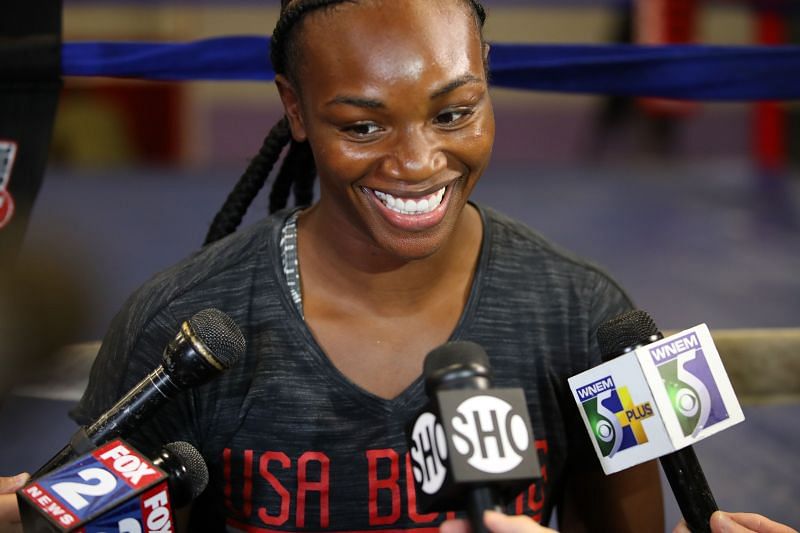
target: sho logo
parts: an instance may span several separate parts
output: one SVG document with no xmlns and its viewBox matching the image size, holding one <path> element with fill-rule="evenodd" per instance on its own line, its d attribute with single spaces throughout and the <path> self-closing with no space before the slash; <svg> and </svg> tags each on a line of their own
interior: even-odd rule
<svg viewBox="0 0 800 533">
<path fill-rule="evenodd" d="M 680 424 L 684 436 L 696 436 L 703 429 L 728 418 L 728 414 L 705 356 L 699 339 L 696 333 L 692 332 L 681 337 L 671 338 L 667 342 L 649 350 L 651 356 L 658 369 L 673 409 Z"/>
<path fill-rule="evenodd" d="M 434 494 L 441 488 L 447 473 L 444 461 L 447 459 L 447 444 L 443 428 L 433 413 L 425 412 L 418 417 L 412 430 L 412 442 L 410 448 L 410 453 L 414 478 L 424 492 L 428 494 Z"/>
<path fill-rule="evenodd" d="M 602 455 L 611 458 L 618 452 L 634 446 L 648 442 L 642 421 L 654 415 L 653 409 L 649 401 L 637 405 L 633 402 L 627 387 L 617 387 L 610 375 L 594 382 L 578 388 L 576 392 Z"/>
<path fill-rule="evenodd" d="M 515 412 L 511 404 L 499 398 L 486 395 L 482 395 L 469 398 L 460 403 L 456 409 L 456 413 L 451 419 L 453 431 L 452 442 L 456 451 L 467 459 L 467 463 L 477 470 L 487 473 L 498 474 L 511 471 L 523 461 L 523 452 L 529 448 L 531 440 L 525 420 L 521 415 Z"/>
<path fill-rule="evenodd" d="M 14 201 L 8 190 L 8 188 L 17 150 L 17 143 L 10 141 L 0 140 L 0 228 L 4 227 L 12 218 L 14 211 Z"/>
</svg>

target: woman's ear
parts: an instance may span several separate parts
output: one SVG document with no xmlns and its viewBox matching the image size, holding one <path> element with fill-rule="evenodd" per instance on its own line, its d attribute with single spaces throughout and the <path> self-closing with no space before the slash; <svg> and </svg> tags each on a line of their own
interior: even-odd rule
<svg viewBox="0 0 800 533">
<path fill-rule="evenodd" d="M 284 75 L 278 74 L 275 78 L 275 82 L 289 123 L 293 139 L 298 142 L 303 142 L 307 140 L 307 136 L 301 113 L 299 95 L 289 80 Z"/>
</svg>

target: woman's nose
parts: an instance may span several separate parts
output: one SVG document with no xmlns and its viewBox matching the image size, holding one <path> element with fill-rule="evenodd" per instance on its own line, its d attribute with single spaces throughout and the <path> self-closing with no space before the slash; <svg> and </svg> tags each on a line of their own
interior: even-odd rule
<svg viewBox="0 0 800 533">
<path fill-rule="evenodd" d="M 440 143 L 432 136 L 417 128 L 397 132 L 392 146 L 383 161 L 383 171 L 389 178 L 405 181 L 420 181 L 430 178 L 446 168 L 447 162 L 446 156 Z"/>
</svg>

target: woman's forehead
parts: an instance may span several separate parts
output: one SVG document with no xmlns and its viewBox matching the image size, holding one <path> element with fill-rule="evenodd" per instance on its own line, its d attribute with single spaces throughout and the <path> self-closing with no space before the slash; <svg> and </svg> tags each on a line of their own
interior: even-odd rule
<svg viewBox="0 0 800 533">
<path fill-rule="evenodd" d="M 404 78 L 418 76 L 422 70 L 438 68 L 460 74 L 472 71 L 483 72 L 482 50 L 479 32 L 472 17 L 458 0 L 404 0 L 372 1 L 368 0 L 357 3 L 346 3 L 333 10 L 311 15 L 304 22 L 299 41 L 302 59 L 298 71 L 329 75 L 339 72 L 344 76 L 366 75 L 390 82 L 393 77 Z"/>
<path fill-rule="evenodd" d="M 441 53 L 450 54 L 461 51 L 480 41 L 480 32 L 471 14 L 465 8 L 461 0 L 346 0 L 332 9 L 312 12 L 303 21 L 300 39 L 303 46 L 314 50 L 335 48 L 344 50 L 349 48 L 364 49 L 379 47 L 386 53 L 395 48 L 410 48 L 427 46 L 440 47 Z M 303 0 L 287 0 L 298 2 Z"/>
</svg>

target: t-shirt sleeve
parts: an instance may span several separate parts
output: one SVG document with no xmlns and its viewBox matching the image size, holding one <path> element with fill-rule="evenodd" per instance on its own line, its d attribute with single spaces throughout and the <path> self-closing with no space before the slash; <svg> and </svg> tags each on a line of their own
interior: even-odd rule
<svg viewBox="0 0 800 533">
<path fill-rule="evenodd" d="M 597 339 L 597 329 L 606 322 L 633 308 L 633 302 L 621 287 L 605 273 L 598 271 L 596 281 L 593 285 L 590 299 L 589 318 L 589 337 L 588 341 L 589 351 L 588 368 L 598 365 L 603 361 Z"/>
<path fill-rule="evenodd" d="M 586 358 L 582 364 L 582 368 L 574 368 L 571 376 L 603 363 L 596 336 L 597 329 L 605 322 L 631 309 L 633 305 L 625 291 L 609 276 L 601 270 L 597 270 L 588 278 L 590 282 L 587 286 L 586 293 L 588 327 Z M 600 469 L 600 465 L 569 387 L 565 383 L 563 400 L 567 405 L 567 428 L 570 459 L 567 470 L 584 469 Z"/>
<path fill-rule="evenodd" d="M 79 404 L 69 413 L 79 424 L 86 425 L 90 424 L 111 407 L 147 375 L 161 364 L 165 347 L 178 331 L 181 321 L 172 315 L 167 307 L 150 316 L 134 296 L 122 312 L 116 316 L 104 339 L 91 371 L 88 385 Z M 197 446 L 192 425 L 192 396 L 185 391 L 166 401 L 129 434 L 120 436 L 146 454 L 155 452 L 166 444 L 181 440 Z"/>
</svg>

